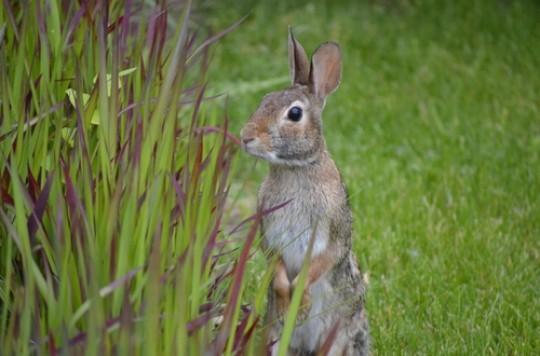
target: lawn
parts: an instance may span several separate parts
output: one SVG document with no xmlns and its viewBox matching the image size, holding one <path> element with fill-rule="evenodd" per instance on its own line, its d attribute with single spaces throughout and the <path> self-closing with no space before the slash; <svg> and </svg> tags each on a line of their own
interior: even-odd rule
<svg viewBox="0 0 540 356">
<path fill-rule="evenodd" d="M 284 2 L 235 5 L 223 1 L 210 19 L 222 26 L 251 11 L 245 22 L 214 48 L 210 82 L 215 91 L 228 93 L 228 108 L 234 130 L 238 132 L 265 93 L 288 85 L 286 34 L 288 24 L 309 53 L 325 40 L 340 42 L 345 62 L 341 88 L 328 100 L 324 115 L 326 141 L 347 185 L 355 218 L 354 249 L 369 280 L 368 307 L 375 354 L 528 355 L 540 351 L 540 78 L 540 6 L 532 1 L 500 1 L 450 2 L 435 1 L 301 2 L 295 5 Z M 257 187 L 267 169 L 266 165 L 242 154 L 232 179 L 240 205 L 249 211 L 255 203 Z M 252 290 L 265 263 L 261 255 L 250 264 Z"/>
<path fill-rule="evenodd" d="M 309 53 L 327 39 L 340 42 L 344 61 L 342 86 L 328 100 L 323 119 L 327 145 L 347 184 L 354 215 L 354 249 L 369 283 L 367 301 L 374 354 L 533 355 L 540 349 L 540 5 L 533 0 L 449 1 L 423 0 L 315 1 L 94 1 L 4 1 L 0 11 L 0 354 L 10 355 L 44 354 L 139 355 L 262 354 L 264 295 L 273 274 L 258 247 L 256 203 L 257 188 L 268 167 L 240 151 L 236 137 L 264 94 L 288 85 L 286 36 L 288 24 Z M 228 26 L 248 14 L 237 28 Z"/>
</svg>

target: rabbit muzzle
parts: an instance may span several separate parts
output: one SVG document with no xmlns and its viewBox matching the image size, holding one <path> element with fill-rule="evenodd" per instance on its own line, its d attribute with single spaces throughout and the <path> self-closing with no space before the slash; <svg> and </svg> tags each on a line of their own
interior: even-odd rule
<svg viewBox="0 0 540 356">
<path fill-rule="evenodd" d="M 257 157 L 265 159 L 271 149 L 271 143 L 269 139 L 269 135 L 261 131 L 259 126 L 252 122 L 248 122 L 240 132 L 242 147 L 247 153 Z"/>
</svg>

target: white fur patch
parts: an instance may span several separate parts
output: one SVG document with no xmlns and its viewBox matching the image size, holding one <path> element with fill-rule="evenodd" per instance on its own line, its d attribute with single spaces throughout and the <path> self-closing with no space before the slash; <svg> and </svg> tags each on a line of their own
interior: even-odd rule
<svg viewBox="0 0 540 356">
<path fill-rule="evenodd" d="M 274 152 L 267 152 L 267 158 L 264 158 L 271 163 L 275 164 L 279 164 L 283 165 L 300 167 L 302 166 L 306 166 L 312 163 L 317 160 L 318 156 L 314 155 L 305 160 L 293 159 L 284 159 L 277 157 L 276 153 Z"/>
<path fill-rule="evenodd" d="M 270 248 L 279 250 L 284 261 L 291 281 L 300 271 L 311 239 L 314 233 L 312 228 L 316 227 L 312 256 L 316 256 L 322 253 L 327 249 L 329 238 L 329 224 L 327 219 L 323 218 L 317 220 L 309 216 L 309 212 L 300 203 L 293 201 L 281 209 L 277 210 L 265 219 L 265 241 Z M 291 341 L 291 346 L 297 348 L 306 348 L 312 350 L 317 346 L 321 339 L 333 325 L 333 314 L 327 307 L 332 304 L 333 290 L 326 278 L 321 278 L 311 286 L 310 290 L 312 301 L 312 306 L 307 319 L 304 323 L 295 327 Z"/>
<path fill-rule="evenodd" d="M 312 252 L 312 256 L 320 255 L 327 248 L 329 235 L 329 225 L 327 219 L 319 219 L 317 222 L 313 221 L 311 216 L 307 215 L 301 206 L 292 201 L 290 204 L 272 213 L 265 221 L 265 240 L 268 246 L 273 250 L 280 251 L 290 275 L 294 276 L 300 271 L 305 256 L 308 249 L 310 240 L 315 232 L 313 230 L 316 225 L 315 238 Z"/>
</svg>

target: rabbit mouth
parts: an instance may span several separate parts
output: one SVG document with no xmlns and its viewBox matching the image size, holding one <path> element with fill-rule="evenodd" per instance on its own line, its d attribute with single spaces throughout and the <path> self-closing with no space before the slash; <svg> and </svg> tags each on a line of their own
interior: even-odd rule
<svg viewBox="0 0 540 356">
<path fill-rule="evenodd" d="M 271 151 L 261 151 L 256 149 L 245 147 L 245 151 L 249 154 L 255 157 L 263 160 L 268 162 L 273 165 L 287 166 L 296 167 L 300 167 L 309 165 L 313 163 L 317 159 L 311 158 L 305 160 L 297 159 L 287 159 L 280 157 L 280 155 L 275 152 Z"/>
<path fill-rule="evenodd" d="M 252 156 L 259 158 L 274 164 L 283 164 L 283 160 L 279 158 L 276 152 L 270 151 L 265 149 L 259 145 L 255 142 L 249 142 L 248 144 L 244 144 L 243 147 L 246 152 Z"/>
<path fill-rule="evenodd" d="M 256 139 L 247 143 L 243 144 L 243 147 L 246 152 L 251 155 L 260 158 L 267 160 L 270 160 L 273 153 L 274 152 L 269 152 L 260 147 Z"/>
<path fill-rule="evenodd" d="M 306 157 L 289 157 L 286 155 L 280 154 L 272 150 L 267 149 L 256 140 L 254 140 L 243 144 L 243 149 L 250 155 L 267 161 L 271 164 L 278 165 L 293 166 L 295 167 L 309 165 L 318 160 L 318 155 L 313 154 Z"/>
</svg>

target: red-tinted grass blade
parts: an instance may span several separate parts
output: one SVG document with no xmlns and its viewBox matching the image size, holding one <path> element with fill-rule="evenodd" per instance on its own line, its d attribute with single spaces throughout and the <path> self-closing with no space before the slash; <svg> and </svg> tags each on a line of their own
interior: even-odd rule
<svg viewBox="0 0 540 356">
<path fill-rule="evenodd" d="M 258 315 L 254 320 L 252 324 L 248 329 L 243 335 L 239 343 L 236 348 L 237 352 L 241 353 L 247 343 L 251 338 L 257 326 L 260 319 Z"/>
<path fill-rule="evenodd" d="M 70 44 L 72 37 L 72 35 L 75 30 L 79 24 L 86 10 L 86 9 L 83 3 L 73 16 L 70 21 L 67 27 L 66 33 L 63 46 L 66 47 Z"/>
<path fill-rule="evenodd" d="M 200 46 L 195 49 L 191 55 L 187 58 L 187 62 L 191 61 L 191 60 L 208 47 L 232 31 L 242 23 L 249 15 L 250 14 L 247 14 L 227 28 L 221 31 L 220 32 L 204 41 Z"/>
<path fill-rule="evenodd" d="M 239 139 L 234 135 L 230 132 L 225 130 L 218 127 L 206 126 L 202 127 L 198 127 L 195 132 L 199 132 L 204 134 L 215 133 L 224 133 L 226 137 L 234 143 L 234 144 L 239 145 L 241 144 Z"/>
<path fill-rule="evenodd" d="M 36 125 L 37 123 L 46 118 L 51 114 L 55 112 L 65 104 L 62 102 L 53 105 L 47 110 L 44 111 L 40 114 L 30 119 L 25 122 L 23 130 L 26 130 L 31 127 Z M 17 132 L 18 128 L 18 125 L 14 125 L 11 129 L 4 133 L 0 135 L 0 142 L 2 141 L 11 135 Z"/>
<path fill-rule="evenodd" d="M 202 260 L 203 260 L 201 265 L 204 267 L 207 263 L 211 253 L 214 250 L 216 242 L 217 237 L 220 230 L 221 222 L 221 217 L 220 215 L 217 219 L 211 232 L 207 243 L 204 249 Z"/>
<path fill-rule="evenodd" d="M 317 354 L 319 356 L 328 355 L 331 348 L 337 336 L 337 332 L 339 328 L 340 324 L 340 323 L 339 319 L 332 327 L 331 329 L 320 348 Z"/>
<path fill-rule="evenodd" d="M 262 215 L 259 211 L 251 228 L 248 234 L 243 248 L 234 270 L 233 281 L 231 286 L 229 299 L 224 314 L 224 320 L 220 331 L 216 338 L 213 347 L 213 351 L 218 354 L 222 352 L 229 336 L 232 325 L 231 326 L 234 310 L 239 300 L 241 287 L 246 265 L 249 255 L 250 250 L 256 235 Z"/>
<path fill-rule="evenodd" d="M 186 328 L 188 332 L 188 335 L 192 335 L 194 333 L 209 322 L 211 319 L 219 315 L 219 312 L 215 311 L 210 311 L 206 312 L 200 316 L 195 319 L 192 320 L 187 323 Z"/>
<path fill-rule="evenodd" d="M 233 351 L 237 352 L 240 345 L 240 341 L 241 341 L 244 335 L 244 332 L 247 326 L 251 312 L 250 310 L 243 310 L 244 314 L 241 321 L 240 322 L 236 329 L 233 344 Z"/>
<path fill-rule="evenodd" d="M 3 6 L 9 20 L 9 24 L 11 25 L 12 29 L 13 32 L 17 41 L 20 41 L 20 35 L 18 29 L 17 23 L 13 14 L 13 10 L 12 9 L 9 1 L 7 0 L 3 0 L 4 5 Z"/>
<path fill-rule="evenodd" d="M 2 202 L 7 205 L 13 205 L 14 203 L 13 197 L 9 194 L 9 182 L 10 184 L 9 174 L 7 170 L 6 169 L 2 175 L 1 174 L 0 189 L 0 194 Z"/>
<path fill-rule="evenodd" d="M 260 213 L 256 213 L 251 216 L 247 218 L 242 221 L 229 232 L 229 236 L 237 232 L 242 226 L 251 221 L 256 220 Z M 270 208 L 262 211 L 261 213 L 263 216 L 267 214 L 269 214 L 285 206 L 291 202 L 293 200 L 289 200 L 285 202 Z"/>
<path fill-rule="evenodd" d="M 47 177 L 47 179 L 43 189 L 39 195 L 27 223 L 29 233 L 31 237 L 35 236 L 38 226 L 42 219 L 45 208 L 46 208 L 51 186 L 53 181 L 54 174 L 52 171 Z"/>
</svg>

